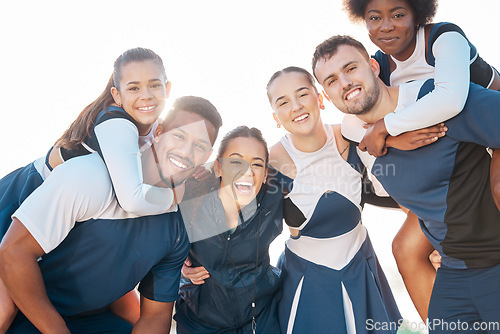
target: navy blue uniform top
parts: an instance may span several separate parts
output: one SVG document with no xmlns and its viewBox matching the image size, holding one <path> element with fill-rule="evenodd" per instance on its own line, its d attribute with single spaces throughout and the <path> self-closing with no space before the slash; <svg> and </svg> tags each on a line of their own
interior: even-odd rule
<svg viewBox="0 0 500 334">
<path fill-rule="evenodd" d="M 61 315 L 70 316 L 105 307 L 131 290 L 140 282 L 139 289 L 142 295 L 149 299 L 162 302 L 172 302 L 177 298 L 181 267 L 189 251 L 189 243 L 180 213 L 166 213 L 160 215 L 123 219 L 95 219 L 77 223 L 62 243 L 52 251 L 44 256 L 39 263 L 49 298 Z"/>
<path fill-rule="evenodd" d="M 372 172 L 383 185 L 386 191 L 400 204 L 415 213 L 420 219 L 422 229 L 433 245 L 442 254 L 442 265 L 457 268 L 478 268 L 492 266 L 500 263 L 500 214 L 492 198 L 489 176 L 491 158 L 484 147 L 500 148 L 500 93 L 471 83 L 466 105 L 460 114 L 446 122 L 448 129 L 447 135 L 432 144 L 413 151 L 401 151 L 390 147 L 387 154 L 376 159 Z M 434 88 L 433 80 L 428 80 L 421 86 L 418 99 Z"/>
<path fill-rule="evenodd" d="M 255 301 L 257 317 L 263 309 L 271 304 L 279 285 L 279 271 L 270 264 L 268 249 L 270 244 L 282 232 L 283 202 L 283 176 L 278 173 L 281 177 L 279 181 L 268 174 L 268 179 L 256 198 L 256 206 L 249 205 L 242 208 L 242 212 L 251 207 L 255 208 L 249 212 L 244 212 L 243 216 L 249 217 L 239 224 L 234 232 L 227 231 L 196 242 L 192 243 L 189 256 L 194 267 L 199 266 L 204 266 L 211 276 L 201 285 L 193 285 L 189 280 L 181 279 L 181 285 L 180 296 L 192 312 L 190 316 L 195 315 L 201 323 L 205 323 L 218 328 L 239 328 L 250 322 L 252 318 L 252 310 L 251 306 L 254 292 L 254 280 L 256 279 Z M 225 229 L 224 211 L 216 190 L 205 196 L 200 207 L 196 212 L 196 223 L 213 225 L 215 230 L 221 226 Z M 177 308 L 177 316 L 182 316 L 183 308 Z"/>
<path fill-rule="evenodd" d="M 146 298 L 162 302 L 173 302 L 177 297 L 181 268 L 189 250 L 189 242 L 181 215 L 175 212 L 141 217 L 125 212 L 119 205 L 113 193 L 110 180 L 104 162 L 95 152 L 88 155 L 72 159 L 57 167 L 50 175 L 23 203 L 14 215 L 20 220 L 46 253 L 39 262 L 48 297 L 62 316 L 71 316 L 105 307 L 134 288 L 141 282 L 140 291 Z"/>
</svg>

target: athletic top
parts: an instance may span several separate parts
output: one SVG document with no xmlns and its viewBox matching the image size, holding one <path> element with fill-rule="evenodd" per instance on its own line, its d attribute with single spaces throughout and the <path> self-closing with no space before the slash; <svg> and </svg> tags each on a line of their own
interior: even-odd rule
<svg viewBox="0 0 500 334">
<path fill-rule="evenodd" d="M 293 182 L 293 188 L 286 197 L 284 206 L 285 210 L 284 214 L 286 223 L 292 228 L 302 230 L 314 214 L 318 215 L 322 211 L 332 212 L 331 205 L 332 199 L 340 195 L 357 208 L 356 212 L 360 215 L 361 207 L 361 188 L 362 171 L 354 168 L 340 156 L 336 145 L 334 133 L 331 125 L 323 125 L 328 139 L 323 147 L 314 152 L 302 152 L 295 148 L 288 134 L 281 139 L 281 143 L 293 161 L 298 172 Z M 318 230 L 314 236 L 323 238 L 332 237 Z M 333 198 L 329 201 L 325 201 L 323 197 Z M 325 206 L 321 207 L 322 202 Z"/>
<path fill-rule="evenodd" d="M 112 186 L 105 165 L 96 152 L 82 157 L 72 158 L 54 169 L 44 181 L 21 205 L 11 216 L 20 220 L 41 246 L 45 253 L 49 253 L 62 242 L 77 221 L 84 221 L 98 216 L 112 207 L 119 207 L 113 195 Z M 93 176 L 85 177 L 90 171 L 94 172 Z"/>
<path fill-rule="evenodd" d="M 96 152 L 84 156 L 72 158 L 53 170 L 40 187 L 29 196 L 12 216 L 18 219 L 23 223 L 47 254 L 60 244 L 74 226 L 75 222 L 81 222 L 93 218 L 133 218 L 140 215 L 124 211 L 115 198 L 112 185 L 105 165 Z M 41 221 L 39 217 L 47 217 Z M 64 164 L 65 168 L 58 168 Z"/>
<path fill-rule="evenodd" d="M 192 242 L 189 256 L 192 262 L 193 267 L 204 266 L 211 276 L 201 285 L 194 285 L 187 279 L 181 280 L 180 296 L 182 307 L 178 305 L 176 317 L 177 321 L 185 317 L 191 317 L 190 321 L 195 321 L 222 329 L 242 328 L 252 320 L 252 311 L 251 302 L 255 301 L 256 308 L 255 313 L 256 317 L 267 307 L 269 307 L 279 286 L 279 270 L 270 265 L 270 261 L 268 248 L 271 243 L 282 231 L 283 207 L 283 175 L 271 169 L 265 183 L 253 201 L 241 209 L 241 213 L 237 228 L 233 231 L 227 229 L 223 206 L 216 190 L 202 197 L 199 208 L 189 214 L 190 220 L 185 219 L 187 227 L 198 224 L 210 226 L 214 231 L 220 231 L 206 238 Z M 191 308 L 191 312 L 186 313 L 185 307 Z M 260 322 L 257 317 L 257 327 Z"/>
<path fill-rule="evenodd" d="M 139 136 L 138 130 L 135 124 L 135 120 L 121 108 L 110 105 L 107 110 L 102 110 L 97 117 L 95 125 L 90 135 L 81 146 L 74 150 L 62 152 L 64 160 L 90 152 L 98 152 L 105 162 L 119 203 L 124 210 L 139 215 L 149 215 L 167 212 L 173 204 L 174 200 L 172 189 L 157 187 L 143 183 L 143 174 L 141 164 L 141 152 L 140 147 L 147 146 L 151 144 L 156 124 L 147 136 Z"/>
<path fill-rule="evenodd" d="M 416 36 L 416 46 L 412 55 L 406 61 L 399 61 L 393 57 L 378 51 L 374 57 L 381 65 L 380 78 L 388 85 L 392 86 L 415 80 L 424 80 L 433 78 L 436 86 L 434 90 L 419 101 L 396 114 L 392 113 L 385 116 L 384 121 L 390 135 L 395 136 L 405 132 L 427 127 L 444 121 L 456 115 L 463 109 L 469 89 L 469 82 L 473 82 L 488 88 L 493 81 L 494 73 L 492 67 L 479 57 L 476 48 L 470 43 L 461 29 L 453 24 L 445 22 L 433 24 L 428 41 L 425 40 L 425 27 L 419 27 Z M 396 69 L 390 74 L 388 58 L 389 56 L 396 65 Z M 429 48 L 426 55 L 426 44 Z"/>
<path fill-rule="evenodd" d="M 434 143 L 411 151 L 402 151 L 389 147 L 387 155 L 377 158 L 373 167 L 377 178 L 388 192 L 398 203 L 412 211 L 419 217 L 422 229 L 433 245 L 441 253 L 443 266 L 457 268 L 479 268 L 492 266 L 500 263 L 500 214 L 492 198 L 489 176 L 491 158 L 484 147 L 500 148 L 500 137 L 498 133 L 500 122 L 497 109 L 500 104 L 500 93 L 486 89 L 475 84 L 470 84 L 468 99 L 464 109 L 455 117 L 447 121 L 448 130 L 446 136 Z M 428 80 L 424 83 L 419 81 L 401 85 L 396 113 L 410 105 L 434 88 L 433 80 Z"/>
<path fill-rule="evenodd" d="M 362 196 L 362 172 L 361 163 L 356 152 L 356 146 L 351 145 L 347 161 L 343 159 L 337 148 L 334 132 L 331 125 L 324 125 L 327 139 L 323 147 L 314 152 L 302 152 L 295 147 L 289 137 L 282 138 L 281 143 L 295 164 L 297 172 L 293 182 L 293 186 L 284 203 L 284 215 L 286 223 L 299 231 L 297 236 L 291 236 L 286 245 L 283 266 L 282 298 L 279 304 L 279 319 L 282 333 L 305 333 L 310 328 L 315 333 L 335 332 L 342 333 L 366 333 L 366 325 L 363 319 L 373 319 L 379 322 L 397 322 L 401 317 L 384 275 L 381 270 L 371 246 L 366 228 L 361 224 Z M 317 320 L 311 320 L 315 315 Z"/>
<path fill-rule="evenodd" d="M 162 302 L 172 302 L 177 298 L 180 275 L 180 270 L 189 250 L 189 243 L 180 214 L 176 212 L 144 217 L 135 217 L 121 208 L 113 197 L 113 191 L 105 165 L 96 153 L 72 159 L 57 167 L 41 186 L 32 193 L 13 216 L 18 217 L 47 253 L 39 261 L 48 297 L 62 316 L 71 316 L 105 307 L 131 290 L 140 282 L 140 293 L 147 298 Z"/>
</svg>

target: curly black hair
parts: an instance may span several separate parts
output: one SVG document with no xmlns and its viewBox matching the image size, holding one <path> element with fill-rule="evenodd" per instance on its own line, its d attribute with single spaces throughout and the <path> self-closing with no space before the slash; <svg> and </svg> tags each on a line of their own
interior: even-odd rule
<svg viewBox="0 0 500 334">
<path fill-rule="evenodd" d="M 403 0 L 407 2 L 414 12 L 416 24 L 421 25 L 427 24 L 431 22 L 435 16 L 438 5 L 438 0 Z M 364 21 L 365 10 L 367 5 L 370 0 L 343 0 L 343 5 L 344 9 L 347 13 L 350 20 L 354 22 L 359 22 Z"/>
</svg>

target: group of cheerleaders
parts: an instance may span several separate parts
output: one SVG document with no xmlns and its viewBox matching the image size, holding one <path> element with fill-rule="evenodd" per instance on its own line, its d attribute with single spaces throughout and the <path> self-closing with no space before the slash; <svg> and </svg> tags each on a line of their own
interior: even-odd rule
<svg viewBox="0 0 500 334">
<path fill-rule="evenodd" d="M 273 74 L 267 86 L 267 92 L 277 126 L 289 132 L 269 149 L 259 129 L 240 126 L 226 134 L 223 138 L 210 176 L 194 182 L 204 183 L 207 191 L 185 207 L 186 219 L 198 226 L 213 226 L 212 232 L 200 237 L 188 229 L 192 249 L 185 263 L 175 317 L 178 333 L 366 333 L 366 319 L 382 323 L 398 323 L 401 316 L 361 219 L 362 206 L 372 195 L 367 193 L 365 183 L 367 176 L 356 146 L 343 138 L 340 125 L 324 125 L 319 114 L 324 105 L 309 71 L 296 67 L 288 67 Z M 360 146 L 374 155 L 383 155 L 387 147 L 410 150 L 432 143 L 445 134 L 443 122 L 459 113 L 466 100 L 470 80 L 491 89 L 500 90 L 499 74 L 481 59 L 460 28 L 450 23 L 430 23 L 436 11 L 437 0 L 344 0 L 344 6 L 352 20 L 365 22 L 371 41 L 381 50 L 375 55 L 383 70 L 381 78 L 387 85 L 398 85 L 407 81 L 435 77 L 435 90 L 411 106 L 370 126 Z M 167 212 L 178 202 L 183 211 L 182 193 L 189 193 L 191 189 L 169 189 L 146 184 L 138 167 L 139 147 L 152 141 L 158 118 L 170 88 L 160 58 L 148 49 L 127 50 L 117 59 L 113 75 L 102 95 L 85 109 L 49 152 L 41 170 L 43 180 L 58 165 L 75 156 L 98 150 L 106 164 L 117 199 L 124 210 L 140 215 L 152 215 Z M 393 253 L 407 289 L 421 318 L 425 321 L 436 271 L 429 257 L 434 250 L 420 229 L 417 217 L 409 211 L 407 218 L 393 242 Z M 11 224 L 10 217 L 26 197 L 40 185 L 32 164 L 11 173 L 0 181 L 0 226 L 3 237 Z M 6 331 L 18 311 L 9 294 L 8 284 L 0 282 L 0 331 Z M 132 291 L 111 305 L 112 310 L 133 324 L 139 317 L 138 296 Z M 277 269 L 270 264 L 269 245 L 281 233 L 283 219 L 290 229 L 290 236 Z M 147 83 L 151 103 L 141 111 L 134 105 L 142 88 L 126 84 L 152 77 L 165 79 Z M 497 156 L 493 151 L 491 182 L 498 207 L 500 179 Z"/>
</svg>

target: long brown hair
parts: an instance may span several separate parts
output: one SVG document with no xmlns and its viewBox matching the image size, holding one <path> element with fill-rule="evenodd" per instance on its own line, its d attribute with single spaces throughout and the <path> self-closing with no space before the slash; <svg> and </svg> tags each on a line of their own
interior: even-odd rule
<svg viewBox="0 0 500 334">
<path fill-rule="evenodd" d="M 128 64 L 134 62 L 152 61 L 159 66 L 166 81 L 167 79 L 164 66 L 161 58 L 151 50 L 144 48 L 135 48 L 127 50 L 123 53 L 115 60 L 113 73 L 110 78 L 105 88 L 98 98 L 87 106 L 83 110 L 59 139 L 54 144 L 55 147 L 63 147 L 67 149 L 74 149 L 89 136 L 99 113 L 103 110 L 107 111 L 107 107 L 115 102 L 111 93 L 111 88 L 115 87 L 119 90 L 118 84 L 120 81 L 123 67 Z"/>
</svg>

